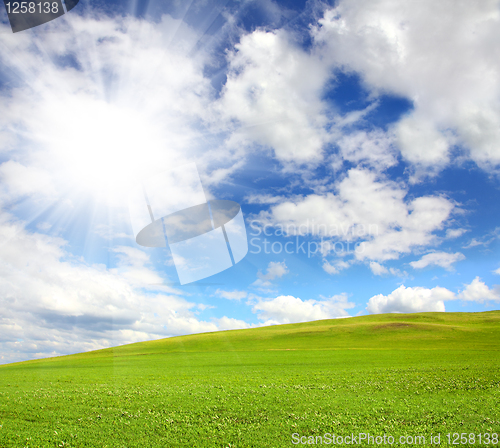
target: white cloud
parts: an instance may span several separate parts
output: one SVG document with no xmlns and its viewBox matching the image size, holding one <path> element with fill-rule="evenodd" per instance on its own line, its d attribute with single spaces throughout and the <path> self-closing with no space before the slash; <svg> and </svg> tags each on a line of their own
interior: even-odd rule
<svg viewBox="0 0 500 448">
<path fill-rule="evenodd" d="M 132 286 L 147 288 L 153 288 L 158 289 L 158 285 L 163 284 L 163 278 L 156 272 L 152 268 L 149 255 L 142 250 L 136 247 L 122 246 L 116 246 L 111 249 L 117 256 L 118 260 L 117 267 L 110 270 L 110 271 L 118 274 Z M 171 288 L 163 287 L 168 289 L 168 292 L 180 294 L 180 292 Z"/>
<path fill-rule="evenodd" d="M 402 285 L 387 296 L 381 294 L 371 297 L 368 302 L 366 309 L 372 314 L 389 313 L 402 313 L 425 312 L 435 311 L 444 313 L 445 309 L 444 301 L 455 299 L 454 293 L 445 288 L 437 287 L 430 289 L 419 287 L 406 287 Z"/>
<path fill-rule="evenodd" d="M 446 234 L 446 238 L 451 239 L 457 238 L 467 232 L 467 229 L 460 228 L 458 229 L 447 229 Z"/>
<path fill-rule="evenodd" d="M 487 246 L 490 242 L 494 241 L 492 239 L 484 241 L 486 240 L 483 239 L 482 241 L 477 239 L 478 238 L 472 238 L 470 242 L 462 248 L 467 249 L 474 247 L 481 246 Z"/>
<path fill-rule="evenodd" d="M 265 275 L 259 270 L 257 274 L 258 279 L 251 285 L 259 288 L 263 288 L 272 286 L 271 281 L 282 277 L 289 272 L 285 262 L 269 262 Z"/>
<path fill-rule="evenodd" d="M 247 297 L 247 292 L 234 290 L 235 291 L 225 291 L 218 289 L 215 291 L 215 295 L 230 300 L 240 300 Z"/>
<path fill-rule="evenodd" d="M 16 201 L 25 197 L 30 197 L 33 199 L 52 199 L 58 197 L 54 184 L 50 175 L 47 171 L 36 167 L 27 167 L 15 161 L 10 160 L 0 164 L 0 201 L 5 202 Z"/>
<path fill-rule="evenodd" d="M 229 53 L 229 69 L 228 78 L 222 93 L 220 108 L 224 116 L 238 120 L 242 124 L 241 138 L 248 138 L 273 149 L 276 157 L 281 161 L 303 163 L 321 161 L 323 148 L 328 138 L 324 126 L 327 120 L 323 114 L 324 106 L 320 99 L 322 88 L 328 77 L 328 67 L 316 56 L 309 54 L 293 44 L 291 37 L 284 31 L 268 31 L 258 30 L 241 37 L 240 43 L 235 45 L 236 51 Z"/>
<path fill-rule="evenodd" d="M 492 271 L 496 274 L 500 275 L 500 268 L 499 268 L 494 271 Z"/>
<path fill-rule="evenodd" d="M 453 270 L 453 264 L 457 262 L 465 259 L 465 257 L 462 253 L 458 252 L 453 254 L 444 252 L 434 252 L 424 255 L 420 260 L 416 261 L 410 262 L 410 265 L 415 269 L 421 269 L 426 267 L 430 265 L 434 265 L 442 267 L 448 270 Z"/>
<path fill-rule="evenodd" d="M 342 260 L 337 261 L 332 264 L 330 263 L 326 260 L 324 260 L 322 266 L 323 270 L 329 274 L 334 275 L 339 273 L 343 270 L 351 266 L 349 263 Z"/>
<path fill-rule="evenodd" d="M 249 194 L 245 199 L 247 203 L 254 204 L 274 204 L 279 202 L 280 201 L 280 197 L 273 196 L 268 194 Z"/>
<path fill-rule="evenodd" d="M 435 243 L 437 239 L 433 232 L 442 228 L 449 216 L 454 206 L 450 201 L 442 197 L 429 196 L 427 197 L 420 197 L 413 200 L 408 204 L 407 213 L 400 217 L 400 227 L 394 226 L 372 240 L 360 243 L 357 256 L 360 259 L 375 259 L 382 260 L 397 259 L 401 253 L 410 253 L 414 247 L 425 246 Z"/>
<path fill-rule="evenodd" d="M 500 287 L 496 287 L 491 289 L 477 277 L 470 284 L 465 285 L 465 289 L 457 294 L 443 287 L 435 287 L 430 289 L 422 287 L 409 287 L 401 286 L 388 295 L 379 294 L 370 298 L 366 308 L 370 314 L 390 313 L 437 312 L 445 312 L 445 301 L 460 300 L 481 303 L 489 301 L 500 302 Z"/>
<path fill-rule="evenodd" d="M 268 266 L 265 274 L 260 273 L 260 272 L 256 275 L 262 280 L 273 280 L 277 278 L 281 278 L 281 277 L 289 272 L 285 262 L 270 262 Z"/>
<path fill-rule="evenodd" d="M 335 143 L 339 146 L 341 159 L 351 162 L 358 166 L 372 166 L 381 171 L 397 164 L 397 160 L 393 144 L 393 138 L 386 133 L 380 130 L 370 131 L 372 132 L 360 131 L 345 135 Z"/>
<path fill-rule="evenodd" d="M 409 161 L 417 165 L 424 165 L 436 169 L 444 166 L 449 162 L 448 153 L 450 144 L 443 134 L 436 129 L 434 123 L 422 117 L 418 117 L 414 114 L 403 119 L 397 124 L 396 129 L 397 142 L 401 150 L 402 155 Z"/>
<path fill-rule="evenodd" d="M 239 319 L 229 318 L 225 316 L 221 318 L 214 319 L 214 322 L 216 325 L 217 330 L 221 331 L 223 330 L 244 329 L 248 328 L 255 327 L 255 325 L 251 325 Z"/>
<path fill-rule="evenodd" d="M 340 0 L 335 7 L 326 11 L 318 26 L 313 28 L 313 36 L 323 55 L 332 65 L 360 73 L 365 85 L 375 92 L 384 92 L 405 97 L 413 101 L 414 111 L 395 125 L 398 144 L 404 157 L 412 163 L 425 166 L 432 172 L 449 163 L 449 147 L 457 142 L 467 147 L 471 158 L 485 168 L 496 165 L 500 162 L 500 106 L 498 102 L 500 91 L 500 60 L 495 50 L 500 37 L 500 13 L 497 0 L 466 2 L 425 0 L 400 4 L 391 0 Z"/>
<path fill-rule="evenodd" d="M 408 277 L 408 275 L 406 271 L 402 271 L 398 269 L 393 267 L 387 268 L 379 263 L 372 261 L 368 264 L 370 269 L 374 275 L 381 275 L 390 274 L 394 276 L 403 277 Z"/>
<path fill-rule="evenodd" d="M 391 267 L 390 269 L 389 267 L 389 273 L 395 276 L 404 277 L 408 277 L 408 273 L 406 271 L 402 271 L 396 268 Z"/>
<path fill-rule="evenodd" d="M 386 274 L 389 273 L 389 270 L 384 266 L 376 262 L 372 261 L 371 261 L 369 265 L 370 268 L 373 273 L 373 274 L 378 275 Z"/>
<path fill-rule="evenodd" d="M 489 301 L 500 302 L 500 288 L 498 287 L 491 289 L 477 276 L 470 284 L 466 285 L 465 289 L 458 294 L 457 298 L 465 301 L 469 301 L 473 302 L 482 303 Z"/>
<path fill-rule="evenodd" d="M 355 307 L 354 303 L 348 302 L 346 294 L 342 294 L 327 298 L 323 298 L 320 300 L 304 300 L 291 296 L 280 296 L 270 300 L 264 300 L 260 299 L 253 307 L 252 311 L 258 314 L 258 318 L 265 321 L 265 324 L 283 324 L 341 317 L 345 317 L 349 316 L 346 310 Z"/>
<path fill-rule="evenodd" d="M 500 234 L 500 227 L 496 227 L 493 231 L 487 233 L 477 238 L 472 238 L 470 242 L 462 247 L 465 249 L 468 249 L 473 247 L 482 246 L 487 247 L 493 242 L 499 238 Z"/>
<path fill-rule="evenodd" d="M 372 171 L 360 169 L 351 169 L 343 179 L 335 185 L 336 193 L 314 194 L 283 199 L 279 204 L 271 206 L 269 212 L 262 212 L 259 216 L 262 225 L 272 225 L 287 229 L 295 229 L 301 233 L 343 240 L 344 252 L 354 252 L 357 260 L 366 260 L 381 261 L 398 258 L 400 254 L 409 253 L 415 248 L 430 245 L 438 240 L 433 232 L 442 228 L 449 217 L 454 205 L 448 199 L 437 196 L 425 196 L 405 201 L 406 191 L 397 183 L 378 178 Z M 335 251 L 340 251 L 340 247 L 334 246 L 332 242 L 329 247 Z M 347 242 L 360 242 L 355 250 L 354 244 L 346 245 Z M 322 254 L 330 252 L 322 246 Z"/>
</svg>

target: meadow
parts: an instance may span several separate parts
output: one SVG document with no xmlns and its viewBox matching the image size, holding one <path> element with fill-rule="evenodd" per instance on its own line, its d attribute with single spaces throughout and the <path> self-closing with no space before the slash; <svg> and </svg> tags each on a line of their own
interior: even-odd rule
<svg viewBox="0 0 500 448">
<path fill-rule="evenodd" d="M 312 446 L 310 441 L 328 443 L 325 433 L 343 437 L 365 433 L 375 436 L 393 435 L 397 446 L 402 435 L 407 442 L 423 445 L 422 435 L 427 446 L 499 446 L 493 434 L 500 434 L 500 311 L 479 313 L 430 313 L 378 315 L 185 336 L 140 343 L 80 354 L 0 366 L 0 447 L 206 447 L 231 448 Z M 382 444 L 356 441 L 358 446 L 389 446 Z M 440 443 L 431 443 L 440 434 Z"/>
</svg>

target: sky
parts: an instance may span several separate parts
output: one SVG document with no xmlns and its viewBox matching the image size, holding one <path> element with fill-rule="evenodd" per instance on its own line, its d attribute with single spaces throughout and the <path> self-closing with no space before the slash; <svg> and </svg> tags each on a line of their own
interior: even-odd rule
<svg viewBox="0 0 500 448">
<path fill-rule="evenodd" d="M 81 0 L 73 10 L 49 23 L 13 34 L 4 9 L 0 13 L 0 364 L 60 355 L 185 334 L 383 313 L 438 312 L 481 312 L 500 308 L 500 276 L 500 1 L 455 0 L 402 2 L 392 0 L 284 1 L 259 0 L 119 1 Z M 129 204 L 131 187 L 194 162 L 207 200 L 231 200 L 241 205 L 248 241 L 248 254 L 228 270 L 182 285 L 170 247 L 143 247 L 136 242 Z M 164 188 L 175 201 L 190 201 L 181 179 L 177 187 Z"/>
</svg>

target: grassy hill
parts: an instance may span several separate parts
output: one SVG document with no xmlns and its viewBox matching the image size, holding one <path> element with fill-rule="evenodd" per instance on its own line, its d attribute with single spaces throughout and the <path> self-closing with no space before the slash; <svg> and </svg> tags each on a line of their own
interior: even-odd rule
<svg viewBox="0 0 500 448">
<path fill-rule="evenodd" d="M 296 445 L 297 435 L 314 438 L 301 440 L 319 442 L 325 433 L 343 437 L 353 432 L 395 437 L 424 435 L 428 444 L 431 436 L 441 433 L 441 444 L 446 445 L 446 433 L 500 434 L 500 310 L 482 313 L 431 313 L 378 315 L 184 336 L 134 344 L 86 353 L 0 366 L 0 446 L 145 447 L 287 447 Z"/>
</svg>

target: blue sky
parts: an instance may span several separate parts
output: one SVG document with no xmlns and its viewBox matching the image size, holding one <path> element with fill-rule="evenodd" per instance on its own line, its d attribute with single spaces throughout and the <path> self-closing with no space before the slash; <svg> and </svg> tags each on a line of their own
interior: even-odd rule
<svg viewBox="0 0 500 448">
<path fill-rule="evenodd" d="M 401 4 L 386 0 L 279 2 L 266 1 L 112 2 L 82 1 L 69 13 L 40 27 L 13 34 L 2 9 L 0 37 L 0 354 L 2 363 L 71 353 L 182 334 L 391 312 L 450 311 L 475 312 L 498 309 L 500 298 L 500 224 L 500 56 L 498 52 L 500 9 L 498 2 L 421 1 Z M 145 248 L 136 243 L 129 210 L 128 192 L 135 179 L 146 179 L 195 161 L 207 198 L 238 201 L 245 218 L 249 248 L 248 256 L 231 268 L 197 282 L 181 286 L 170 248 Z M 174 200 L 184 201 L 182 188 Z"/>
</svg>

